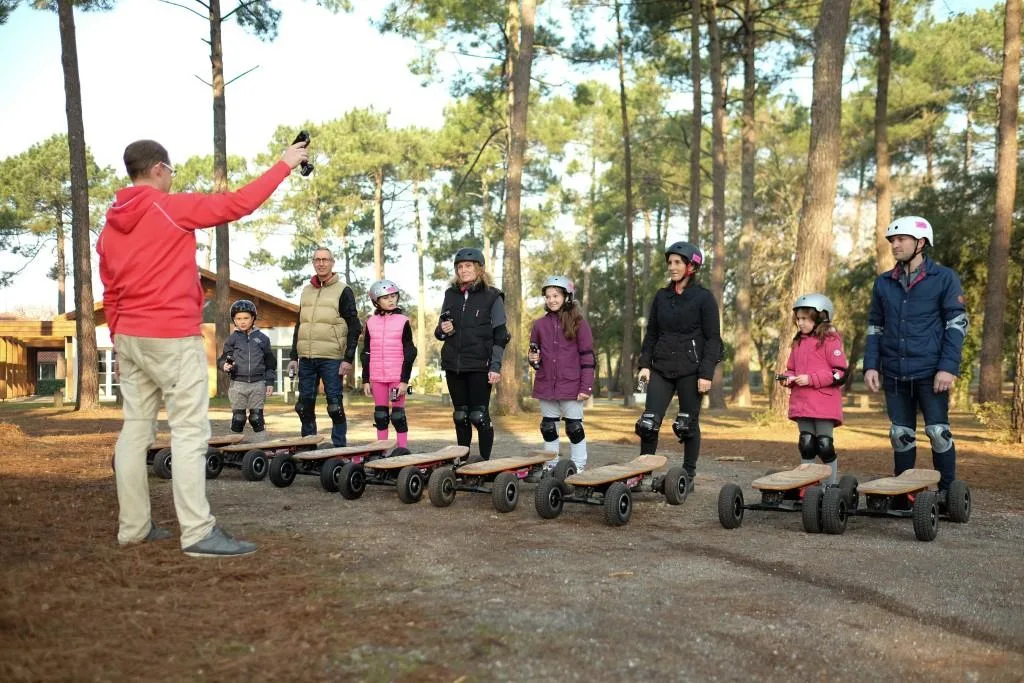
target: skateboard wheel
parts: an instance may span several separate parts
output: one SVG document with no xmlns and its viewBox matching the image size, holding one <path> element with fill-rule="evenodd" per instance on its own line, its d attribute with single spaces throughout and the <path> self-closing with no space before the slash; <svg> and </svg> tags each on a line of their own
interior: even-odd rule
<svg viewBox="0 0 1024 683">
<path fill-rule="evenodd" d="M 823 503 L 823 491 L 819 486 L 814 485 L 809 487 L 805 490 L 801 508 L 803 527 L 806 533 L 822 533 Z"/>
<path fill-rule="evenodd" d="M 154 454 L 152 466 L 152 471 L 154 475 L 162 479 L 172 479 L 171 448 L 162 448 Z"/>
<path fill-rule="evenodd" d="M 498 474 L 493 483 L 492 490 L 492 501 L 496 510 L 503 513 L 513 511 L 517 506 L 519 489 L 517 476 L 511 472 L 503 472 Z"/>
<path fill-rule="evenodd" d="M 320 476 L 321 485 L 324 490 L 331 493 L 338 492 L 342 469 L 344 465 L 343 461 L 337 458 L 330 458 L 321 465 Z"/>
<path fill-rule="evenodd" d="M 451 467 L 443 467 L 434 471 L 429 478 L 428 483 L 428 490 L 429 498 L 432 504 L 437 507 L 448 507 L 454 500 L 456 493 L 456 479 L 455 474 Z"/>
<path fill-rule="evenodd" d="M 282 454 L 272 458 L 269 465 L 269 478 L 274 485 L 280 488 L 284 488 L 290 486 L 294 481 L 296 474 L 296 467 L 289 454 Z"/>
<path fill-rule="evenodd" d="M 268 467 L 265 453 L 259 449 L 253 449 L 246 452 L 242 459 L 241 466 L 242 473 L 244 478 L 249 481 L 260 481 L 266 476 Z"/>
<path fill-rule="evenodd" d="M 577 469 L 575 463 L 569 459 L 565 459 L 559 461 L 552 469 L 552 476 L 559 481 L 563 481 L 570 476 L 577 473 Z"/>
<path fill-rule="evenodd" d="M 553 519 L 561 514 L 564 504 L 564 491 L 562 482 L 552 477 L 541 479 L 535 490 L 535 507 L 539 516 L 545 519 Z"/>
<path fill-rule="evenodd" d="M 843 489 L 836 487 L 830 487 L 824 491 L 821 504 L 821 525 L 824 531 L 829 534 L 842 534 L 846 529 L 849 511 L 847 494 Z"/>
<path fill-rule="evenodd" d="M 423 493 L 424 483 L 423 476 L 419 469 L 413 466 L 408 466 L 401 469 L 397 478 L 397 491 L 399 499 L 402 503 L 412 504 L 418 502 L 421 498 Z"/>
<path fill-rule="evenodd" d="M 207 454 L 206 461 L 206 469 L 205 473 L 206 479 L 214 479 L 218 477 L 222 471 L 224 466 L 224 458 L 219 452 L 214 449 L 210 449 Z"/>
<path fill-rule="evenodd" d="M 946 510 L 949 520 L 955 523 L 966 523 L 970 520 L 971 506 L 971 492 L 969 486 L 963 480 L 954 480 L 951 484 L 947 494 Z"/>
<path fill-rule="evenodd" d="M 735 484 L 730 483 L 723 486 L 719 494 L 717 507 L 720 522 L 724 528 L 729 529 L 738 528 L 742 523 L 745 510 L 742 489 Z"/>
<path fill-rule="evenodd" d="M 364 493 L 366 486 L 366 478 L 365 471 L 362 465 L 350 462 L 344 464 L 339 474 L 338 485 L 338 492 L 347 500 L 354 500 L 360 498 Z"/>
<path fill-rule="evenodd" d="M 916 538 L 921 541 L 933 541 L 937 534 L 939 519 L 939 513 L 936 495 L 933 491 L 922 491 L 917 495 L 913 505 L 913 525 Z"/>
<path fill-rule="evenodd" d="M 604 516 L 607 523 L 614 526 L 621 526 L 627 524 L 631 516 L 632 504 L 630 491 L 624 482 L 619 481 L 611 484 L 605 493 L 604 502 Z"/>
<path fill-rule="evenodd" d="M 848 474 L 841 476 L 837 487 L 845 493 L 847 501 L 848 511 L 856 510 L 858 503 L 858 494 L 857 490 L 859 482 L 855 476 Z"/>
<path fill-rule="evenodd" d="M 663 483 L 666 502 L 671 505 L 680 505 L 686 500 L 688 493 L 688 482 L 684 470 L 680 467 L 674 467 L 669 470 L 664 479 Z"/>
</svg>

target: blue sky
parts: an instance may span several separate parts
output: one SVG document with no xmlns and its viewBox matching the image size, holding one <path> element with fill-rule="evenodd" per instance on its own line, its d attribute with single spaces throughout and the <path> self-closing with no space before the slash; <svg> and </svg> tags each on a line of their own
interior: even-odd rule
<svg viewBox="0 0 1024 683">
<path fill-rule="evenodd" d="M 406 66 L 417 52 L 413 42 L 380 33 L 370 25 L 367 7 L 382 8 L 385 0 L 358 0 L 356 13 L 333 15 L 310 1 L 289 0 L 276 3 L 283 11 L 277 40 L 264 44 L 230 22 L 224 32 L 225 70 L 229 79 L 259 64 L 259 68 L 229 86 L 227 93 L 228 153 L 250 157 L 264 151 L 275 127 L 331 119 L 354 107 L 372 106 L 390 112 L 392 126 L 439 126 L 448 96 L 444 83 L 424 87 Z M 153 0 L 121 0 L 110 13 L 76 13 L 86 139 L 97 160 L 122 172 L 120 156 L 126 143 L 139 138 L 158 138 L 168 149 L 174 162 L 212 152 L 212 110 L 210 89 L 195 76 L 210 80 L 206 21 L 183 9 Z M 21 7 L 0 30 L 0 159 L 14 154 L 66 128 L 57 15 Z M 18 278 L 12 288 L 0 289 L 0 312 L 22 307 L 55 306 L 57 286 L 44 276 L 51 262 L 41 259 Z M 232 277 L 279 294 L 273 274 L 248 272 L 239 265 L 252 245 L 250 237 L 233 232 Z M 406 289 L 415 288 L 415 266 L 407 254 L 386 273 Z M 936 15 L 993 5 L 991 0 L 934 0 Z M 449 58 L 445 66 L 449 71 L 476 66 Z M 0 255 L 0 267 L 11 268 L 14 263 Z M 287 249 L 284 241 L 271 248 Z"/>
</svg>

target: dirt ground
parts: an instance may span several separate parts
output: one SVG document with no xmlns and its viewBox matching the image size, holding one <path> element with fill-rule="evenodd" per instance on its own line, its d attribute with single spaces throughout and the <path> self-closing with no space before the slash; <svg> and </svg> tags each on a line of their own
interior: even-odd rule
<svg viewBox="0 0 1024 683">
<path fill-rule="evenodd" d="M 34 404 L 0 404 L 0 680 L 328 680 L 404 681 L 659 680 L 851 680 L 1024 681 L 1024 448 L 994 443 L 969 414 L 954 414 L 960 477 L 972 486 L 975 507 L 969 525 L 942 523 L 934 543 L 917 542 L 909 521 L 853 518 L 844 536 L 805 535 L 798 515 L 749 511 L 740 529 L 724 530 L 717 520 L 716 501 L 721 485 L 736 481 L 751 501 L 749 482 L 774 466 L 796 464 L 795 429 L 790 423 L 757 424 L 749 408 L 702 415 L 704 445 L 694 494 L 680 508 L 667 505 L 659 494 L 636 493 L 632 521 L 622 528 L 607 527 L 598 508 L 570 505 L 558 519 L 542 520 L 533 509 L 533 485 L 524 484 L 516 511 L 499 515 L 487 496 L 459 493 L 449 508 L 399 503 L 393 489 L 373 486 L 356 502 L 323 491 L 315 477 L 299 477 L 289 489 L 243 480 L 238 470 L 227 470 L 207 487 L 216 516 L 233 534 L 259 543 L 257 555 L 229 560 L 188 559 L 174 540 L 119 550 L 116 543 L 116 497 L 109 463 L 121 416 L 112 408 L 83 415 Z M 848 424 L 836 432 L 841 470 L 864 480 L 889 473 L 891 462 L 884 412 L 848 408 Z M 592 465 L 626 461 L 639 452 L 632 426 L 639 412 L 600 402 L 586 416 Z M 438 448 L 453 439 L 449 408 L 419 397 L 409 404 L 413 451 Z M 496 457 L 522 453 L 539 443 L 536 414 L 497 419 Z M 150 478 L 154 519 L 176 531 L 169 481 Z M 347 399 L 351 444 L 375 439 L 364 399 Z M 293 434 L 298 422 L 288 406 L 276 402 L 268 408 L 270 433 Z M 227 433 L 230 410 L 212 408 L 213 433 Z M 666 426 L 661 452 L 677 462 L 680 448 Z M 321 434 L 330 425 L 320 406 Z"/>
</svg>

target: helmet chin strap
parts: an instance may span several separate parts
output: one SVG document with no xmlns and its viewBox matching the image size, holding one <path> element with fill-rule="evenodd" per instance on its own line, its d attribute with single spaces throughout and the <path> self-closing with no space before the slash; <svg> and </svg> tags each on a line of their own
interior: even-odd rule
<svg viewBox="0 0 1024 683">
<path fill-rule="evenodd" d="M 904 260 L 900 260 L 900 262 L 908 266 L 918 255 L 922 254 L 927 244 L 927 240 L 920 239 L 916 240 L 924 243 L 918 248 L 916 248 L 912 255 L 908 258 Z"/>
</svg>

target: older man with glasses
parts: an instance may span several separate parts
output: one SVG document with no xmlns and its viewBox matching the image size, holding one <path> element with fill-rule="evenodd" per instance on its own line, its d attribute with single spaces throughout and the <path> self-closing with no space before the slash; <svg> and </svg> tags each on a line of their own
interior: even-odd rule
<svg viewBox="0 0 1024 683">
<path fill-rule="evenodd" d="M 119 506 L 118 541 L 122 546 L 171 538 L 171 532 L 152 523 L 145 453 L 155 437 L 157 415 L 162 402 L 166 405 L 174 461 L 173 496 L 185 554 L 210 558 L 254 553 L 256 545 L 234 539 L 217 525 L 206 496 L 206 450 L 211 431 L 208 416 L 208 362 L 200 330 L 204 300 L 197 264 L 195 230 L 235 221 L 255 211 L 308 155 L 304 142 L 287 147 L 278 162 L 257 179 L 235 192 L 216 194 L 169 194 L 174 174 L 166 148 L 153 140 L 140 140 L 127 145 L 123 158 L 132 185 L 118 191 L 97 243 L 106 322 L 117 351 L 125 421 L 115 447 L 115 477 Z"/>
<path fill-rule="evenodd" d="M 292 373 L 298 368 L 299 395 L 294 409 L 300 418 L 302 436 L 317 434 L 315 406 L 319 383 L 323 382 L 327 403 L 327 412 L 332 421 L 331 439 L 334 446 L 342 447 L 347 445 L 347 422 L 342 401 L 342 377 L 351 371 L 361 330 L 361 326 L 352 289 L 333 270 L 335 261 L 332 252 L 325 248 L 317 248 L 313 254 L 312 263 L 315 273 L 300 295 L 299 317 L 294 330 L 289 369 Z"/>
</svg>

